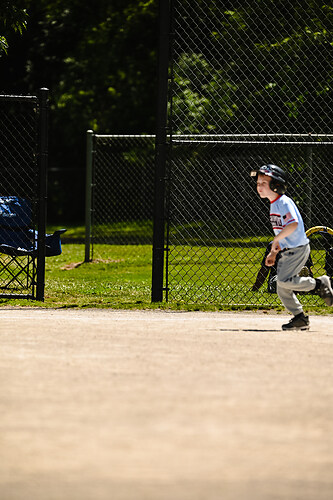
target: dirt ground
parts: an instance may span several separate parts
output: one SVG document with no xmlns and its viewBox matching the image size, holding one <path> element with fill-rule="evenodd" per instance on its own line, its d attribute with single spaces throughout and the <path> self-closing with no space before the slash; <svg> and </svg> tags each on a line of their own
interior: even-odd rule
<svg viewBox="0 0 333 500">
<path fill-rule="evenodd" d="M 280 314 L 89 310 L 60 310 L 0 308 L 0 500 L 281 500 L 332 500 L 333 491 L 333 316 L 312 316 L 310 332 L 281 332 L 281 324 L 290 317 Z"/>
</svg>

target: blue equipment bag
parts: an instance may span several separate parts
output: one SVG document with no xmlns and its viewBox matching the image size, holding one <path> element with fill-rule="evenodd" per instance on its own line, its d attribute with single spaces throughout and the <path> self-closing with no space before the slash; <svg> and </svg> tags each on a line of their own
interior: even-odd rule
<svg viewBox="0 0 333 500">
<path fill-rule="evenodd" d="M 37 247 L 38 231 L 31 229 L 31 222 L 32 214 L 31 205 L 28 200 L 14 196 L 2 196 L 0 199 L 0 253 L 16 256 L 23 255 L 35 255 L 37 251 Z M 62 253 L 60 237 L 67 229 L 60 229 L 51 234 L 46 234 L 45 239 L 45 256 L 51 256 L 59 255 Z"/>
</svg>

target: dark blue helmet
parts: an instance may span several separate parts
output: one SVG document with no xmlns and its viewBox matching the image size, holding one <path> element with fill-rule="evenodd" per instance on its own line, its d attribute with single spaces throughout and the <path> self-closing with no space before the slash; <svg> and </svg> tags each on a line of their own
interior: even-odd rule
<svg viewBox="0 0 333 500">
<path fill-rule="evenodd" d="M 251 171 L 251 176 L 257 177 L 258 174 L 262 174 L 271 177 L 270 185 L 270 189 L 275 192 L 279 194 L 285 194 L 287 187 L 287 176 L 283 169 L 273 164 L 267 164 L 260 167 L 259 169 Z"/>
</svg>

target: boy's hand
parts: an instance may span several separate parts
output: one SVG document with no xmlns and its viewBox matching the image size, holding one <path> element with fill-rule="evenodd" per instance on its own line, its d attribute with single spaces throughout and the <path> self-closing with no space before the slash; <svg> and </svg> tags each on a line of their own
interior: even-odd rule
<svg viewBox="0 0 333 500">
<path fill-rule="evenodd" d="M 272 243 L 271 252 L 276 254 L 280 252 L 281 250 L 281 248 L 279 242 L 274 239 Z"/>
<path fill-rule="evenodd" d="M 265 265 L 269 267 L 273 266 L 275 263 L 277 254 L 281 251 L 281 248 L 278 241 L 274 240 L 273 240 L 270 253 L 267 256 L 265 261 Z"/>
<path fill-rule="evenodd" d="M 275 263 L 277 253 L 273 253 L 272 250 L 267 256 L 265 260 L 265 265 L 269 267 L 273 266 Z"/>
</svg>

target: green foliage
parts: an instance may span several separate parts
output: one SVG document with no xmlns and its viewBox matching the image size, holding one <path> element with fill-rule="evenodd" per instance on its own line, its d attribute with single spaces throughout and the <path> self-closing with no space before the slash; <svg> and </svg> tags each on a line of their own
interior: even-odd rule
<svg viewBox="0 0 333 500">
<path fill-rule="evenodd" d="M 2 36 L 0 36 L 0 55 L 2 51 L 3 52 L 7 53 L 8 45 L 6 37 Z"/>
<path fill-rule="evenodd" d="M 141 2 L 126 0 L 121 3 L 114 1 L 102 1 L 87 3 L 73 1 L 34 1 L 29 6 L 41 29 L 36 34 L 41 42 L 38 47 L 36 38 L 37 54 L 31 50 L 28 54 L 31 63 L 29 76 L 33 79 L 44 77 L 52 92 L 52 109 L 56 119 L 66 126 L 65 134 L 73 129 L 73 123 L 84 125 L 84 129 L 92 128 L 96 131 L 105 133 L 138 130 L 139 116 L 132 113 L 133 108 L 146 120 L 147 112 L 145 108 L 154 90 L 154 81 L 153 76 L 156 53 L 153 27 L 155 20 L 155 1 Z M 41 57 L 45 60 L 44 72 L 39 64 Z M 150 127 L 147 122 L 144 127 Z"/>
<path fill-rule="evenodd" d="M 3 0 L 0 4 L 0 32 L 2 32 L 0 36 L 0 58 L 3 52 L 4 53 L 8 54 L 8 50 L 9 46 L 7 39 L 10 32 L 18 33 L 18 34 L 22 35 L 24 31 L 27 27 L 27 23 L 28 15 L 23 3 L 19 0 L 13 1 L 9 1 Z"/>
<path fill-rule="evenodd" d="M 39 87 L 50 88 L 49 165 L 49 198 L 50 206 L 49 215 L 54 222 L 66 221 L 77 223 L 84 219 L 84 179 L 86 130 L 90 129 L 102 133 L 153 133 L 155 124 L 157 25 L 157 0 L 144 1 L 130 0 L 97 0 L 93 2 L 83 2 L 76 0 L 26 0 L 25 4 L 29 17 L 29 28 L 20 40 L 11 41 L 8 57 L 1 60 L 2 87 L 9 93 L 35 93 Z"/>
<path fill-rule="evenodd" d="M 203 54 L 192 53 L 191 55 L 183 53 L 177 62 L 178 66 L 178 70 L 175 76 L 175 95 L 173 101 L 173 111 L 174 115 L 181 123 L 176 132 L 179 132 L 192 134 L 199 133 L 203 131 L 210 132 L 218 129 L 219 123 L 233 117 L 238 106 L 232 102 L 231 95 L 237 89 L 236 85 L 224 80 L 222 74 L 221 70 L 217 69 L 204 58 Z"/>
<path fill-rule="evenodd" d="M 157 20 L 158 0 L 97 0 L 93 2 L 74 0 L 3 0 L 0 5 L 0 53 L 9 52 L 0 61 L 2 88 L 8 93 L 35 93 L 40 86 L 50 88 L 49 181 L 50 216 L 57 223 L 83 221 L 84 204 L 85 131 L 90 128 L 99 133 L 155 133 L 158 26 Z M 332 131 L 331 107 L 332 67 L 330 61 L 333 44 L 333 9 L 329 4 L 318 0 L 303 2 L 268 0 L 223 3 L 219 0 L 180 0 L 174 3 L 180 10 L 176 13 L 181 52 L 175 52 L 175 78 L 173 93 L 174 133 L 258 133 L 258 126 L 264 126 L 280 133 L 317 131 L 319 114 L 326 131 Z"/>
<path fill-rule="evenodd" d="M 219 133 L 241 132 L 246 133 L 272 132 L 295 133 L 320 130 L 324 127 L 328 134 L 331 130 L 326 118 L 330 116 L 331 85 L 333 74 L 330 60 L 333 44 L 333 12 L 331 7 L 319 1 L 301 3 L 264 0 L 257 2 L 244 2 L 242 6 L 223 11 L 217 2 L 209 2 L 210 9 L 205 8 L 208 4 L 197 1 L 192 3 L 184 0 L 178 4 L 177 18 L 181 27 L 177 28 L 182 36 L 176 39 L 177 46 L 175 63 L 174 110 L 175 132 L 193 133 L 207 133 L 213 131 Z M 318 118 L 322 119 L 323 125 L 318 125 Z"/>
</svg>

